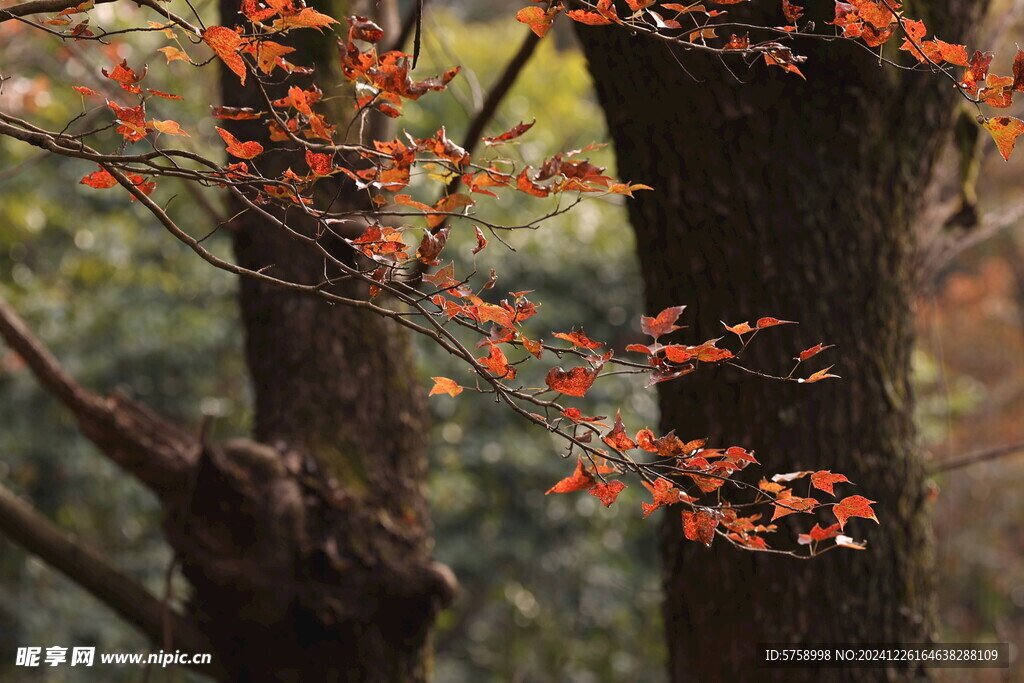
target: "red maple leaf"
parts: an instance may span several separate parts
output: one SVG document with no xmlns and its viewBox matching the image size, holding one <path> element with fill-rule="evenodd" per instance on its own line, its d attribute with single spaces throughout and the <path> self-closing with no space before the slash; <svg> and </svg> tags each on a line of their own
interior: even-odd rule
<svg viewBox="0 0 1024 683">
<path fill-rule="evenodd" d="M 588 338 L 581 328 L 581 330 L 568 333 L 553 333 L 554 337 L 566 340 L 573 344 L 574 346 L 590 350 L 600 348 L 605 345 Z"/>
<path fill-rule="evenodd" d="M 871 506 L 877 501 L 872 501 L 860 495 L 856 495 L 845 498 L 833 506 L 832 510 L 839 522 L 840 529 L 844 529 L 846 521 L 851 517 L 861 517 L 871 519 L 878 523 L 878 520 Z"/>
<path fill-rule="evenodd" d="M 241 142 L 226 130 L 216 126 L 215 129 L 227 145 L 226 149 L 228 153 L 239 158 L 246 159 L 251 159 L 262 153 L 264 149 L 260 143 L 255 141 Z"/>
<path fill-rule="evenodd" d="M 619 494 L 627 487 L 621 482 L 617 480 L 596 485 L 589 489 L 588 493 L 596 497 L 607 507 L 614 503 Z"/>
<path fill-rule="evenodd" d="M 243 40 L 240 35 L 240 29 L 233 29 L 222 26 L 211 26 L 202 32 L 202 39 L 225 64 L 233 72 L 239 77 L 241 84 L 245 84 L 247 72 L 244 61 L 238 51 L 243 44 Z"/>
<path fill-rule="evenodd" d="M 819 503 L 813 498 L 804 498 L 792 496 L 784 497 L 777 498 L 774 507 L 774 513 L 771 521 L 795 513 L 809 512 L 815 508 Z"/>
<path fill-rule="evenodd" d="M 572 475 L 561 480 L 548 490 L 545 495 L 552 493 L 566 493 L 591 488 L 595 481 L 594 477 L 584 466 L 582 459 L 578 459 L 576 467 Z"/>
<path fill-rule="evenodd" d="M 477 362 L 484 366 L 499 379 L 515 379 L 516 375 L 516 368 L 508 363 L 505 353 L 495 344 L 490 346 L 490 352 L 488 357 L 477 359 Z"/>
<path fill-rule="evenodd" d="M 846 476 L 839 474 L 835 474 L 827 470 L 815 471 L 811 476 L 811 482 L 812 486 L 829 494 L 834 495 L 833 485 L 836 483 L 849 482 Z"/>
<path fill-rule="evenodd" d="M 586 394 L 596 378 L 597 372 L 592 369 L 584 367 L 577 367 L 565 372 L 559 367 L 550 369 L 545 378 L 545 382 L 550 389 L 569 396 L 582 397 Z"/>
<path fill-rule="evenodd" d="M 676 488 L 672 482 L 663 478 L 659 478 L 653 485 L 646 481 L 641 482 L 648 491 L 650 491 L 653 497 L 653 504 L 642 503 L 642 509 L 645 518 L 649 516 L 653 511 L 665 505 L 671 505 L 680 502 L 680 490 Z"/>
<path fill-rule="evenodd" d="M 621 451 L 629 450 L 637 447 L 636 443 L 627 436 L 625 430 L 620 414 L 617 414 L 613 429 L 606 435 L 602 437 L 602 441 L 614 449 Z"/>
<path fill-rule="evenodd" d="M 429 395 L 432 396 L 438 394 L 447 394 L 454 397 L 463 391 L 463 388 L 452 380 L 445 377 L 433 377 L 435 384 L 431 390 Z"/>
<path fill-rule="evenodd" d="M 642 316 L 641 321 L 641 328 L 644 334 L 657 338 L 683 328 L 674 324 L 685 309 L 685 306 L 677 306 L 664 309 L 655 317 Z"/>
<path fill-rule="evenodd" d="M 693 512 L 687 511 L 682 511 L 682 524 L 685 537 L 689 540 L 700 542 L 710 547 L 714 539 L 715 528 L 718 526 L 719 522 L 718 518 L 702 510 L 698 510 Z"/>
</svg>

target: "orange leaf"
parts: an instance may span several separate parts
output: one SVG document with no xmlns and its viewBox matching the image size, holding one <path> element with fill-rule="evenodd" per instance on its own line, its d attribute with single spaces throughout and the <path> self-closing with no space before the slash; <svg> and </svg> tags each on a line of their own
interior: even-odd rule
<svg viewBox="0 0 1024 683">
<path fill-rule="evenodd" d="M 151 95 L 160 97 L 164 99 L 175 100 L 183 100 L 184 98 L 179 95 L 168 93 L 162 91 L 150 89 L 147 88 L 147 92 Z"/>
<path fill-rule="evenodd" d="M 526 124 L 521 122 L 506 132 L 494 137 L 484 137 L 483 140 L 486 146 L 498 145 L 521 136 L 536 124 L 536 119 L 532 123 Z M 540 9 L 538 8 L 525 8 L 528 9 Z"/>
<path fill-rule="evenodd" d="M 1024 121 L 1013 117 L 994 117 L 984 119 L 982 125 L 989 131 L 996 143 L 1000 153 L 1004 159 L 1008 161 L 1015 145 L 1016 138 L 1024 132 Z"/>
<path fill-rule="evenodd" d="M 668 345 L 660 349 L 668 360 L 675 363 L 683 363 L 693 358 L 695 354 L 689 348 L 684 345 Z"/>
<path fill-rule="evenodd" d="M 607 507 L 614 503 L 617 497 L 626 486 L 618 480 L 614 480 L 605 484 L 599 484 L 589 489 L 588 493 L 598 498 Z"/>
<path fill-rule="evenodd" d="M 539 37 L 543 38 L 552 25 L 555 17 L 561 6 L 555 6 L 559 9 L 550 8 L 546 11 L 538 7 L 527 7 L 520 10 L 516 15 L 516 19 L 520 22 L 528 25 L 533 32 Z"/>
<path fill-rule="evenodd" d="M 694 512 L 686 511 L 682 511 L 682 523 L 685 537 L 689 540 L 700 542 L 708 546 L 713 543 L 715 530 L 719 523 L 719 519 L 704 511 L 700 510 Z"/>
<path fill-rule="evenodd" d="M 838 535 L 839 529 L 838 523 L 823 529 L 819 524 L 815 524 L 809 534 L 813 540 L 820 541 L 832 538 Z"/>
<path fill-rule="evenodd" d="M 861 517 L 871 519 L 878 523 L 878 519 L 870 505 L 876 502 L 859 495 L 849 497 L 845 498 L 833 506 L 832 510 L 839 522 L 840 529 L 844 529 L 846 521 L 851 517 Z"/>
<path fill-rule="evenodd" d="M 146 135 L 146 130 L 144 117 L 145 113 L 144 105 L 141 104 L 135 107 L 122 107 L 113 102 L 108 101 L 107 106 L 114 112 L 120 126 L 115 130 L 124 137 L 127 142 L 134 142 L 140 140 Z"/>
<path fill-rule="evenodd" d="M 746 33 L 744 36 L 737 36 L 736 34 L 732 34 L 730 39 L 727 44 L 723 46 L 723 49 L 728 50 L 744 50 L 749 48 L 749 37 Z"/>
<path fill-rule="evenodd" d="M 481 251 L 487 246 L 488 242 L 480 228 L 478 226 L 474 226 L 475 235 L 477 242 L 477 246 L 472 249 L 472 253 L 475 255 Z"/>
<path fill-rule="evenodd" d="M 270 74 L 276 66 L 287 64 L 280 58 L 284 55 L 295 51 L 294 47 L 285 46 L 273 41 L 267 40 L 262 40 L 249 47 L 246 51 L 255 53 L 258 68 L 265 74 Z"/>
<path fill-rule="evenodd" d="M 983 83 L 988 73 L 988 70 L 994 56 L 993 52 L 987 52 L 975 51 L 968 65 L 961 82 L 961 86 L 971 95 L 977 95 L 980 83 Z"/>
<path fill-rule="evenodd" d="M 333 159 L 332 155 L 313 152 L 307 149 L 305 152 L 305 157 L 307 164 L 313 173 L 318 176 L 328 176 L 337 171 L 333 167 Z"/>
<path fill-rule="evenodd" d="M 83 86 L 73 86 L 72 89 L 78 92 L 84 96 L 97 96 L 100 94 L 90 88 Z"/>
<path fill-rule="evenodd" d="M 942 61 L 961 66 L 968 66 L 968 61 L 966 46 L 958 44 L 951 44 L 936 38 L 935 40 L 930 42 L 934 44 Z"/>
<path fill-rule="evenodd" d="M 615 23 L 612 19 L 601 14 L 593 12 L 589 12 L 584 10 L 572 10 L 567 12 L 567 16 L 577 22 L 588 25 L 607 25 Z"/>
<path fill-rule="evenodd" d="M 807 534 L 799 534 L 797 539 L 799 544 L 804 545 L 808 545 L 814 542 L 819 542 L 833 538 L 839 535 L 839 524 L 837 523 L 823 529 L 819 524 L 815 524 Z"/>
<path fill-rule="evenodd" d="M 1012 90 L 1019 92 L 1024 92 L 1024 50 L 1017 49 L 1013 65 L 1013 77 Z"/>
<path fill-rule="evenodd" d="M 723 324 L 728 331 L 739 336 L 746 334 L 755 330 L 747 322 L 743 322 L 733 326 L 726 325 L 723 321 L 722 325 Z"/>
<path fill-rule="evenodd" d="M 490 347 L 489 357 L 477 359 L 477 362 L 484 366 L 499 379 L 515 379 L 517 373 L 515 367 L 508 364 L 506 357 L 500 348 L 495 344 Z"/>
<path fill-rule="evenodd" d="M 583 416 L 579 409 L 570 407 L 563 411 L 563 415 L 565 416 L 574 422 L 585 422 L 594 423 L 600 426 L 608 426 L 600 422 L 600 420 L 605 419 L 604 416 L 599 416 L 591 417 Z"/>
<path fill-rule="evenodd" d="M 545 382 L 550 389 L 568 396 L 583 397 L 594 382 L 597 375 L 597 371 L 584 367 L 577 367 L 565 372 L 560 367 L 550 369 L 545 378 Z"/>
<path fill-rule="evenodd" d="M 636 437 L 637 445 L 642 449 L 649 452 L 658 452 L 655 434 L 648 428 L 638 430 Z"/>
<path fill-rule="evenodd" d="M 316 28 L 319 30 L 333 23 L 340 23 L 335 19 L 308 7 L 295 14 L 284 16 L 275 21 L 272 28 L 276 31 L 286 30 L 292 28 Z"/>
<path fill-rule="evenodd" d="M 517 177 L 517 189 L 523 192 L 539 198 L 545 198 L 550 194 L 550 190 L 546 187 L 538 184 L 531 179 L 528 174 L 529 167 L 523 169 Z"/>
<path fill-rule="evenodd" d="M 653 485 L 646 481 L 641 482 L 648 491 L 650 491 L 653 497 L 653 504 L 642 503 L 642 508 L 645 518 L 649 516 L 653 511 L 665 505 L 671 505 L 680 502 L 680 491 L 669 481 L 663 478 L 659 478 Z"/>
<path fill-rule="evenodd" d="M 384 32 L 381 27 L 366 17 L 358 16 L 351 16 L 347 18 L 350 25 L 349 40 L 358 40 L 371 43 L 378 43 L 384 36 Z"/>
<path fill-rule="evenodd" d="M 653 191 L 653 187 L 644 184 L 634 183 L 613 183 L 607 188 L 607 192 L 614 194 L 621 194 L 634 198 L 633 191 L 642 190 L 649 190 Z"/>
<path fill-rule="evenodd" d="M 571 476 L 561 480 L 548 490 L 545 495 L 552 493 L 565 493 L 588 489 L 593 486 L 595 480 L 593 475 L 585 469 L 583 462 L 580 458 L 577 462 L 576 468 Z"/>
<path fill-rule="evenodd" d="M 190 63 L 191 61 L 187 54 L 179 49 L 174 47 L 163 47 L 157 51 L 164 53 L 167 63 L 178 60 L 188 62 Z"/>
<path fill-rule="evenodd" d="M 246 159 L 251 159 L 261 154 L 264 150 L 263 146 L 258 142 L 252 141 L 242 143 L 229 132 L 219 127 L 215 127 L 215 129 L 227 145 L 226 149 L 228 153 L 239 158 Z"/>
<path fill-rule="evenodd" d="M 602 437 L 602 441 L 614 449 L 620 451 L 630 450 L 636 447 L 636 443 L 627 436 L 620 414 L 617 414 L 613 429 L 606 435 Z"/>
<path fill-rule="evenodd" d="M 770 66 L 777 66 L 806 80 L 806 78 L 796 65 L 794 57 L 787 47 L 784 49 L 778 49 L 764 53 L 764 61 Z"/>
<path fill-rule="evenodd" d="M 710 341 L 698 346 L 687 348 L 688 353 L 699 361 L 707 363 L 715 363 L 735 357 L 733 353 L 727 349 L 723 349 L 716 347 L 714 341 Z"/>
<path fill-rule="evenodd" d="M 827 372 L 834 366 L 829 366 L 829 367 L 814 373 L 809 377 L 805 379 L 803 378 L 798 378 L 797 383 L 814 383 L 829 378 L 839 378 L 840 376 Z"/>
<path fill-rule="evenodd" d="M 190 137 L 188 133 L 183 130 L 178 123 L 172 120 L 168 120 L 162 121 L 153 119 L 147 124 L 159 132 L 171 135 L 177 135 Z"/>
<path fill-rule="evenodd" d="M 754 451 L 749 451 L 741 447 L 733 446 L 726 449 L 725 457 L 737 462 L 747 462 L 757 464 L 759 464 L 754 455 Z"/>
<path fill-rule="evenodd" d="M 831 471 L 823 470 L 815 472 L 811 475 L 811 482 L 812 486 L 829 494 L 834 496 L 833 484 L 840 483 L 844 482 L 849 483 L 847 477 L 841 474 L 833 474 Z"/>
<path fill-rule="evenodd" d="M 211 26 L 202 32 L 202 39 L 227 66 L 232 71 L 239 76 L 241 84 L 245 83 L 247 71 L 244 61 L 238 52 L 243 43 L 238 29 L 232 29 L 222 26 Z"/>
<path fill-rule="evenodd" d="M 758 330 L 779 325 L 788 324 L 797 324 L 793 321 L 782 320 L 771 317 L 763 317 L 758 320 L 756 326 Z"/>
<path fill-rule="evenodd" d="M 788 0 L 782 0 L 782 11 L 788 22 L 795 23 L 802 15 L 803 7 L 794 5 Z"/>
<path fill-rule="evenodd" d="M 463 387 L 459 385 L 449 378 L 443 377 L 433 377 L 435 384 L 428 395 L 431 396 L 438 394 L 447 394 L 453 397 L 458 395 L 463 391 Z"/>
<path fill-rule="evenodd" d="M 802 362 L 810 358 L 827 349 L 833 347 L 833 345 L 825 345 L 822 342 L 801 352 L 793 359 Z"/>
<path fill-rule="evenodd" d="M 809 512 L 815 508 L 819 503 L 813 498 L 805 498 L 790 496 L 783 498 L 778 498 L 774 506 L 775 510 L 771 521 L 794 513 Z"/>
<path fill-rule="evenodd" d="M 110 72 L 105 69 L 101 69 L 104 76 L 119 83 L 125 90 L 137 94 L 141 92 L 140 88 L 135 85 L 145 77 L 147 70 L 145 67 L 141 74 L 136 74 L 134 70 L 128 67 L 126 59 L 119 64 Z"/>
<path fill-rule="evenodd" d="M 279 9 L 283 8 L 283 4 L 278 4 L 273 7 L 266 9 L 260 9 L 258 6 L 258 0 L 243 0 L 240 12 L 250 20 L 255 23 L 261 22 L 268 18 L 278 14 Z M 275 3 L 269 3 L 272 5 Z"/>
<path fill-rule="evenodd" d="M 655 317 L 641 316 L 641 328 L 643 333 L 653 337 L 656 339 L 662 336 L 683 328 L 674 324 L 685 309 L 685 306 L 668 307 L 663 310 Z"/>
<path fill-rule="evenodd" d="M 566 340 L 573 344 L 573 346 L 590 350 L 600 348 L 604 345 L 589 339 L 582 330 L 566 333 L 553 333 L 554 337 Z"/>
<path fill-rule="evenodd" d="M 108 172 L 102 168 L 80 179 L 80 183 L 96 189 L 107 189 L 113 187 L 118 184 L 116 179 Z"/>
</svg>

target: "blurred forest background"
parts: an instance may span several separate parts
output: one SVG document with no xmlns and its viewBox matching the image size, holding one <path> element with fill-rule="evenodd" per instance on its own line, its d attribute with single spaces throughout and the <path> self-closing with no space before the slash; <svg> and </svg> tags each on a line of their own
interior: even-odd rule
<svg viewBox="0 0 1024 683">
<path fill-rule="evenodd" d="M 431 493 L 439 559 L 453 567 L 463 587 L 454 607 L 442 615 L 437 640 L 437 681 L 663 681 L 655 525 L 639 519 L 638 491 L 606 511 L 592 496 L 545 498 L 542 493 L 569 470 L 549 436 L 469 394 L 433 399 Z M 117 192 L 100 193 L 78 184 L 89 165 L 48 156 L 6 139 L 0 142 L 0 289 L 76 377 L 99 392 L 119 389 L 196 428 L 209 414 L 215 438 L 246 434 L 250 413 L 232 277 L 199 260 Z M 929 252 L 930 271 L 917 309 L 919 342 L 915 356 L 922 448 L 934 467 L 979 450 L 1024 441 L 1024 236 L 1019 158 L 1005 165 L 985 139 L 979 187 L 980 226 L 969 231 L 970 248 Z M 0 481 L 160 593 L 170 556 L 159 535 L 156 502 L 80 439 L 71 418 L 23 371 L 16 355 L 0 347 Z M 1024 457 L 1010 456 L 936 474 L 934 512 L 942 641 L 1024 641 Z M 531 289 L 544 304 L 535 327 L 546 334 L 568 319 L 617 349 L 637 339 L 641 294 L 632 234 L 620 203 L 590 200 L 532 232 L 514 233 L 515 254 L 493 241 L 476 266 L 499 271 L 501 291 Z M 42 40 L 10 23 L 0 50 L 5 81 L 0 106 L 60 126 L 83 108 L 68 82 L 102 89 L 98 70 L 123 58 L 160 67 L 168 89 L 184 95 L 206 137 L 189 141 L 198 147 L 209 144 L 214 122 L 208 115 L 214 72 L 177 63 L 165 68 L 155 38 L 150 52 L 122 45 L 108 49 L 109 64 L 70 43 Z M 465 69 L 446 94 L 428 96 L 409 108 L 399 125 L 420 138 L 445 123 L 455 140 L 525 33 L 504 2 L 436 2 L 426 17 L 420 73 L 431 74 L 460 63 Z M 101 651 L 147 651 L 146 641 L 76 586 L 0 537 L 0 643 L 94 645 Z M 583 59 L 568 30 L 541 44 L 488 131 L 492 134 L 536 117 L 538 123 L 512 153 L 531 160 L 607 138 Z M 619 405 L 629 424 L 656 424 L 654 394 L 632 379 L 595 385 L 591 414 L 607 414 Z M 0 680 L 139 680 L 139 669 L 19 670 L 0 660 Z M 217 192 L 195 195 L 182 185 L 172 208 L 196 223 L 209 224 L 222 210 Z M 418 351 L 424 391 L 434 374 L 459 378 L 459 368 L 424 342 Z M 521 223 L 544 208 L 509 197 L 488 207 L 497 222 Z M 615 170 L 611 151 L 595 151 L 591 161 Z M 456 251 L 469 260 L 472 235 L 462 234 Z M 227 255 L 227 239 L 214 233 L 207 244 Z M 942 218 L 937 210 L 921 233 L 932 236 Z M 115 21 L 113 5 L 93 10 L 107 22 Z M 133 21 L 132 10 L 118 5 L 116 20 Z M 659 187 L 657 177 L 628 179 Z"/>
</svg>

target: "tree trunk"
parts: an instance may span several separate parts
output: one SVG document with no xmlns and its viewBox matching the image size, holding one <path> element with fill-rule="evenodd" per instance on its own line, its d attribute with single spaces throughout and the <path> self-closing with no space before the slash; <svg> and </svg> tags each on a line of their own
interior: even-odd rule
<svg viewBox="0 0 1024 683">
<path fill-rule="evenodd" d="M 934 152 L 950 122 L 954 91 L 942 76 L 889 69 L 855 45 L 796 42 L 795 49 L 811 58 L 801 67 L 808 81 L 775 69 L 689 54 L 671 56 L 665 45 L 602 26 L 579 31 L 617 151 L 620 177 L 656 187 L 628 204 L 645 279 L 647 308 L 654 313 L 669 305 L 688 304 L 689 332 L 699 342 L 727 334 L 721 326 L 767 315 L 800 322 L 799 328 L 780 328 L 759 334 L 744 360 L 749 367 L 786 374 L 796 352 L 822 341 L 837 345 L 826 358 L 843 378 L 806 386 L 768 381 L 725 367 L 659 385 L 663 430 L 676 429 L 683 438 L 709 437 L 711 444 L 753 447 L 767 472 L 828 469 L 846 474 L 858 488 L 836 488 L 840 497 L 860 493 L 876 501 L 880 528 L 863 519 L 849 523 L 846 534 L 869 539 L 867 551 L 839 550 L 806 562 L 769 554 L 747 553 L 721 543 L 710 549 L 683 539 L 678 511 L 667 513 L 663 523 L 664 611 L 672 680 L 819 680 L 821 671 L 759 669 L 754 655 L 756 643 L 927 642 L 934 634 L 925 472 L 914 442 L 910 378 L 913 217 L 928 177 Z M 954 42 L 984 4 L 949 0 L 923 17 L 939 36 Z M 730 20 L 777 25 L 776 8 L 733 8 Z M 834 669 L 828 680 L 877 681 L 878 669 Z M 815 522 L 805 514 L 786 518 L 805 531 Z M 778 542 L 792 534 L 791 525 L 781 525 Z M 829 16 L 807 16 L 823 28 Z M 885 56 L 898 58 L 890 42 Z M 825 512 L 823 526 L 835 521 Z"/>
<path fill-rule="evenodd" d="M 311 296 L 281 290 L 250 279 L 241 280 L 240 299 L 255 405 L 255 441 L 235 441 L 203 453 L 187 505 L 167 518 L 166 529 L 193 589 L 190 609 L 218 648 L 215 656 L 239 681 L 420 681 L 429 677 L 428 635 L 437 611 L 451 599 L 454 578 L 431 560 L 430 522 L 425 496 L 427 418 L 422 395 L 414 376 L 408 337 L 397 324 L 368 312 L 328 304 Z M 313 249 L 232 198 L 228 225 L 239 265 L 308 285 L 323 280 L 326 260 Z M 296 64 L 317 66 L 317 81 L 328 88 L 330 65 L 338 61 L 332 35 L 318 40 L 311 30 L 283 37 L 299 50 L 287 57 Z M 244 88 L 234 73 L 222 71 L 222 104 L 266 109 L 250 75 Z M 272 177 L 289 166 L 301 173 L 305 167 L 302 151 L 275 151 L 260 158 L 259 170 Z M 242 140 L 259 140 L 269 148 L 265 128 L 252 122 L 218 121 Z M 344 206 L 355 206 L 353 187 L 317 185 Z M 302 235 L 314 235 L 315 224 L 293 211 L 287 214 L 288 225 Z M 235 25 L 239 2 L 222 0 L 222 24 Z M 367 296 L 363 285 L 347 283 L 334 290 L 347 296 Z M 272 98 L 282 97 L 287 86 L 269 88 Z M 331 247 L 343 258 L 347 248 L 339 241 Z"/>
</svg>

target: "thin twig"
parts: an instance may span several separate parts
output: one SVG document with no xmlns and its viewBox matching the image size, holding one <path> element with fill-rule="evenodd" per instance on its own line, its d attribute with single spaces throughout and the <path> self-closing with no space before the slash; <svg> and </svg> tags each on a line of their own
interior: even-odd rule
<svg viewBox="0 0 1024 683">
<path fill-rule="evenodd" d="M 987 449 L 978 450 L 961 457 L 950 459 L 935 465 L 928 470 L 930 474 L 945 472 L 996 459 L 1024 452 L 1024 441 L 1016 443 Z"/>
</svg>

